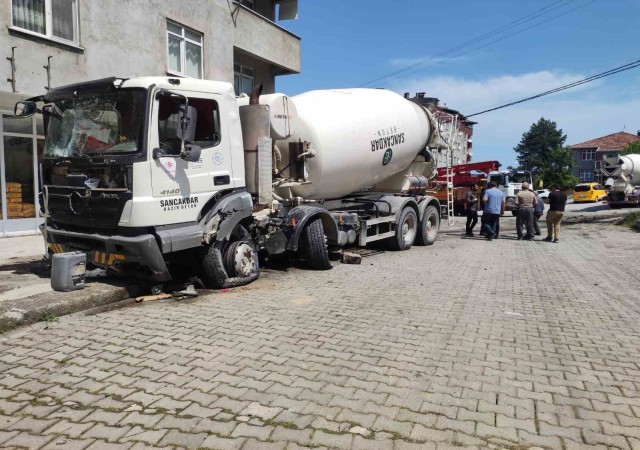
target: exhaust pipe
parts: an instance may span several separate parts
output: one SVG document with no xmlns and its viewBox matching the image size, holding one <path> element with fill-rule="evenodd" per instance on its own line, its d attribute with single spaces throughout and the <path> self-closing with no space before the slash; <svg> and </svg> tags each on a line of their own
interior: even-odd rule
<svg viewBox="0 0 640 450">
<path fill-rule="evenodd" d="M 263 89 L 263 88 L 262 84 L 257 85 L 252 91 L 250 96 L 250 100 L 249 104 L 252 105 L 259 105 L 259 98 Z"/>
</svg>

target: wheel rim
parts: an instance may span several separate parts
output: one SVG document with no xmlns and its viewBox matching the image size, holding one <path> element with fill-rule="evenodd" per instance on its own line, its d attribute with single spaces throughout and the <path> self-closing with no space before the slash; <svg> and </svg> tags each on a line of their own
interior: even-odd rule
<svg viewBox="0 0 640 450">
<path fill-rule="evenodd" d="M 437 219 L 435 215 L 436 214 L 431 214 L 426 222 L 427 232 L 427 237 L 432 238 L 437 231 Z"/>
<path fill-rule="evenodd" d="M 402 236 L 403 242 L 407 244 L 411 244 L 415 240 L 416 232 L 416 221 L 414 216 L 408 215 L 406 219 L 402 226 Z"/>
<path fill-rule="evenodd" d="M 234 253 L 233 262 L 235 270 L 237 276 L 244 277 L 249 276 L 255 269 L 255 258 L 256 256 L 251 246 L 245 243 L 240 243 L 242 244 L 238 245 Z"/>
</svg>

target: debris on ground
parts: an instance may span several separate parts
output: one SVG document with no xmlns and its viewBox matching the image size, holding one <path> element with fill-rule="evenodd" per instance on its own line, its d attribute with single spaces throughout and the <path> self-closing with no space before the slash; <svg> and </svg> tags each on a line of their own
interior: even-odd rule
<svg viewBox="0 0 640 450">
<path fill-rule="evenodd" d="M 361 264 L 362 259 L 362 255 L 357 253 L 349 252 L 343 252 L 342 255 L 342 263 L 345 264 Z"/>
</svg>

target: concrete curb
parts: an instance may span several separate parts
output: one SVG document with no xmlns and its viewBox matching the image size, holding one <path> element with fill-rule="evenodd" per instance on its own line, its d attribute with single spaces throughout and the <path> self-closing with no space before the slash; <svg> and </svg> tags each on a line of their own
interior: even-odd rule
<svg viewBox="0 0 640 450">
<path fill-rule="evenodd" d="M 67 315 L 86 310 L 113 304 L 129 298 L 144 294 L 147 290 L 143 283 L 133 284 L 116 280 L 108 280 L 108 284 L 104 282 L 97 282 L 89 279 L 85 289 L 71 292 L 49 292 L 24 298 L 2 302 L 0 306 L 0 333 L 4 333 L 19 327 L 42 321 L 54 320 L 58 317 Z"/>
</svg>

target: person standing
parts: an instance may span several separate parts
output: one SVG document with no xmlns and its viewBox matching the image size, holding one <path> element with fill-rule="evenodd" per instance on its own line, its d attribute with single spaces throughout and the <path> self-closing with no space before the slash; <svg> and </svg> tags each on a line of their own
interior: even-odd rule
<svg viewBox="0 0 640 450">
<path fill-rule="evenodd" d="M 544 213 L 545 204 L 537 191 L 533 191 L 536 197 L 536 203 L 534 207 L 533 216 L 533 222 L 535 235 L 540 236 L 541 233 L 538 222 Z"/>
<path fill-rule="evenodd" d="M 486 233 L 487 240 L 491 241 L 497 233 L 496 226 L 500 216 L 503 212 L 506 204 L 505 202 L 504 195 L 497 187 L 496 182 L 491 182 L 488 189 L 485 192 L 483 199 L 484 204 L 485 204 L 483 213 L 484 225 L 484 230 Z"/>
<path fill-rule="evenodd" d="M 522 189 L 516 196 L 515 203 L 518 208 L 518 213 L 516 223 L 516 225 L 518 240 L 524 239 L 525 240 L 532 240 L 534 236 L 533 215 L 533 210 L 536 203 L 536 198 L 534 193 L 529 190 L 529 183 L 525 181 L 522 185 Z M 526 233 L 523 238 L 523 228 L 526 228 Z"/>
<path fill-rule="evenodd" d="M 476 225 L 478 221 L 477 202 L 477 196 L 478 186 L 474 184 L 471 189 L 467 192 L 466 197 L 466 213 L 467 217 L 466 228 L 466 236 L 474 236 L 473 229 Z"/>
<path fill-rule="evenodd" d="M 557 186 L 551 186 L 552 191 L 549 195 L 549 201 L 550 207 L 546 217 L 547 231 L 547 235 L 545 241 L 559 243 L 560 226 L 564 213 L 567 200 L 567 197 L 565 193 L 560 191 Z"/>
</svg>

